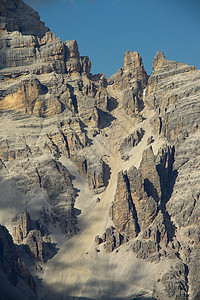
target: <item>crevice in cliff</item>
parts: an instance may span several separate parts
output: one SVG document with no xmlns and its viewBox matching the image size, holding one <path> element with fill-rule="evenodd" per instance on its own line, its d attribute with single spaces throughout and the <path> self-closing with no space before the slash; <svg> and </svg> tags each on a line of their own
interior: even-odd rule
<svg viewBox="0 0 200 300">
<path fill-rule="evenodd" d="M 38 177 L 40 188 L 42 188 L 42 182 L 41 177 L 37 168 L 37 166 L 35 170 L 36 170 L 36 173 Z"/>
<path fill-rule="evenodd" d="M 166 149 L 162 150 L 162 153 L 160 158 L 160 162 L 156 167 L 160 178 L 161 194 L 161 200 L 160 209 L 163 215 L 168 235 L 168 241 L 172 241 L 175 234 L 176 227 L 171 220 L 171 217 L 166 209 L 166 205 L 169 200 L 171 197 L 178 173 L 176 170 L 173 170 L 173 165 L 175 160 L 174 155 L 175 157 L 175 146 L 170 147 L 169 145 Z"/>
<path fill-rule="evenodd" d="M 67 138 L 63 132 L 64 131 L 60 130 L 62 136 L 64 140 L 66 149 L 67 149 L 68 155 L 69 159 L 70 157 L 70 151 L 68 143 Z"/>
<path fill-rule="evenodd" d="M 163 118 L 159 117 L 159 134 L 161 134 L 162 126 L 162 119 Z"/>
</svg>

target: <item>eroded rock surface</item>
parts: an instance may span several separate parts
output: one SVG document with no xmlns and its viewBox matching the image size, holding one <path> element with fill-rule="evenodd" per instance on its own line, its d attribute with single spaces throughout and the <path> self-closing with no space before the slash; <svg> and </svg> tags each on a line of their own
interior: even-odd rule
<svg viewBox="0 0 200 300">
<path fill-rule="evenodd" d="M 200 71 L 193 66 L 168 60 L 162 52 L 157 52 L 153 64 L 153 73 L 149 76 L 145 71 L 141 56 L 136 52 L 126 51 L 124 58 L 124 66 L 107 80 L 104 74 L 90 74 L 91 63 L 88 57 L 81 57 L 75 40 L 63 42 L 52 33 L 40 20 L 39 15 L 21 0 L 0 0 L 0 117 L 0 222 L 12 229 L 13 239 L 18 246 L 14 246 L 12 239 L 3 225 L 0 229 L 0 261 L 3 277 L 23 295 L 24 291 L 17 282 L 21 280 L 41 293 L 40 298 L 57 299 L 67 295 L 77 298 L 77 289 L 81 297 L 90 298 L 101 297 L 112 299 L 109 289 L 117 284 L 119 297 L 135 298 L 146 295 L 162 300 L 171 299 L 197 300 L 199 296 L 199 230 L 200 167 L 199 162 Z M 31 272 L 45 282 L 42 288 L 39 282 L 35 286 L 32 276 L 19 258 L 18 251 L 31 263 Z M 138 260 L 142 267 L 136 268 Z M 52 265 L 56 275 L 51 274 Z M 60 293 L 56 292 L 59 285 Z"/>
<path fill-rule="evenodd" d="M 0 30 L 6 30 L 10 32 L 17 31 L 18 31 L 25 35 L 33 35 L 37 36 L 42 37 L 50 30 L 45 26 L 44 22 L 40 21 L 40 19 L 39 14 L 28 5 L 26 4 L 21 0 L 1 0 L 0 3 Z"/>
</svg>

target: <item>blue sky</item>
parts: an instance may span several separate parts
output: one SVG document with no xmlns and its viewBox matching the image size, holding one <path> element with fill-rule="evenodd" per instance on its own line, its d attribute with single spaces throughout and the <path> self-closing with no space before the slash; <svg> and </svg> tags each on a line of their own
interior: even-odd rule
<svg viewBox="0 0 200 300">
<path fill-rule="evenodd" d="M 164 52 L 165 56 L 170 59 L 196 66 L 200 70 L 200 0 L 24 0 L 39 12 L 42 21 L 59 37 L 64 41 L 74 39 L 78 42 L 80 54 L 89 56 L 92 63 L 92 73 L 105 73 L 107 78 L 116 72 L 119 68 L 123 66 L 123 58 L 125 51 L 137 51 L 141 54 L 145 68 L 149 75 L 152 71 L 152 62 L 157 50 Z"/>
</svg>

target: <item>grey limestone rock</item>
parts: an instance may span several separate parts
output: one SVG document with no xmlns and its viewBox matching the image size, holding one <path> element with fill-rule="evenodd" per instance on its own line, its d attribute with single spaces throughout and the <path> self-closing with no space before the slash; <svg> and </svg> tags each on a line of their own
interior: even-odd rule
<svg viewBox="0 0 200 300">
<path fill-rule="evenodd" d="M 63 42 L 52 33 L 40 20 L 38 14 L 21 0 L 0 0 L 0 139 L 0 158 L 1 222 L 15 228 L 13 236 L 19 250 L 26 244 L 30 256 L 26 253 L 27 259 L 38 265 L 34 271 L 44 272 L 48 282 L 48 271 L 39 266 L 37 260 L 42 264 L 55 254 L 49 235 L 60 238 L 61 255 L 68 255 L 68 241 L 74 251 L 79 242 L 96 242 L 95 260 L 97 254 L 100 263 L 105 254 L 106 268 L 106 277 L 109 283 L 117 284 L 124 297 L 131 297 L 128 291 L 132 288 L 121 289 L 121 284 L 135 283 L 132 276 L 136 260 L 141 267 L 138 271 L 140 278 L 149 278 L 145 270 L 155 275 L 149 288 L 159 300 L 178 299 L 198 300 L 199 295 L 199 248 L 200 232 L 199 228 L 200 198 L 199 182 L 200 172 L 199 161 L 200 71 L 193 66 L 168 60 L 162 52 L 157 52 L 153 65 L 153 72 L 149 77 L 144 68 L 141 56 L 136 52 L 126 51 L 124 58 L 124 66 L 115 74 L 108 79 L 102 74 L 90 74 L 91 64 L 87 56 L 81 57 L 75 40 Z M 34 289 L 32 278 L 22 262 L 18 262 L 18 255 L 7 230 L 3 226 L 0 231 L 0 272 L 15 286 L 21 278 Z M 103 296 L 108 286 L 103 283 L 104 270 L 102 264 L 93 260 L 93 254 L 87 255 L 86 264 L 80 252 L 81 259 L 80 268 L 74 268 L 81 280 L 73 283 L 81 297 L 92 298 L 87 289 L 91 274 L 103 274 L 95 277 L 91 288 L 96 288 Z M 68 285 L 58 283 L 65 293 L 54 297 L 67 295 L 75 297 Z M 87 285 L 80 273 L 86 266 L 92 268 L 87 274 Z M 59 270 L 68 272 L 64 266 L 59 265 Z M 100 202 L 94 194 L 102 193 Z M 96 237 L 98 229 L 105 234 Z M 93 232 L 86 240 L 84 233 Z M 112 272 L 116 266 L 115 281 Z M 157 265 L 160 269 L 160 274 L 156 273 Z M 10 222 L 16 214 L 15 223 Z M 77 196 L 80 207 L 76 207 Z M 124 263 L 121 269 L 121 257 Z M 72 236 L 77 241 L 69 240 Z M 108 211 L 111 204 L 110 217 Z M 128 279 L 124 283 L 124 275 Z"/>
<path fill-rule="evenodd" d="M 39 14 L 28 5 L 26 4 L 21 0 L 1 0 L 0 3 L 0 29 L 3 30 L 7 30 L 8 32 L 17 31 L 18 31 L 25 35 L 34 35 L 40 37 L 40 38 L 44 36 L 46 32 L 50 31 L 48 30 L 50 29 L 45 26 L 44 22 L 40 21 L 40 17 Z"/>
<path fill-rule="evenodd" d="M 145 133 L 145 131 L 141 128 L 138 129 L 134 131 L 134 132 L 124 139 L 122 143 L 120 145 L 120 152 L 122 159 L 126 159 L 128 156 L 128 151 L 129 153 L 132 149 L 134 147 L 138 145 L 142 139 Z"/>
</svg>

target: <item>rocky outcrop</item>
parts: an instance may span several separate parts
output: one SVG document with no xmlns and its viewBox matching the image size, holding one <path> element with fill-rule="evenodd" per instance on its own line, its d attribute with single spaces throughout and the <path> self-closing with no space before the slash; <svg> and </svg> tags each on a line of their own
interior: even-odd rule
<svg viewBox="0 0 200 300">
<path fill-rule="evenodd" d="M 148 82 L 145 94 L 144 102 L 151 107 L 155 109 L 156 113 L 151 123 L 156 132 L 167 139 L 173 146 L 166 151 L 164 156 L 158 167 L 158 171 L 161 179 L 162 201 L 162 211 L 167 211 L 165 217 L 169 220 L 168 225 L 169 238 L 172 239 L 176 231 L 182 230 L 185 234 L 181 234 L 177 239 L 181 246 L 178 250 L 178 252 L 189 273 L 188 278 L 192 293 L 190 297 L 195 299 L 197 292 L 194 281 L 197 281 L 197 276 L 194 275 L 195 265 L 188 257 L 192 257 L 196 250 L 192 250 L 198 245 L 196 228 L 197 212 L 199 210 L 198 199 L 199 189 L 197 179 L 199 176 L 199 164 L 196 159 L 198 155 L 199 143 L 199 85 L 199 71 L 193 66 L 189 66 L 185 64 L 167 60 L 162 53 L 158 52 L 153 63 L 154 70 Z M 179 296 L 187 295 L 187 290 L 183 287 L 183 294 L 179 291 Z M 187 239 L 188 231 L 193 244 L 191 245 Z M 174 160 L 173 167 L 168 168 L 167 165 L 171 164 Z M 160 166 L 162 171 L 159 170 Z M 158 155 L 158 161 L 160 160 Z"/>
<path fill-rule="evenodd" d="M 158 209 L 157 198 L 156 199 L 153 188 L 153 193 L 148 193 L 149 190 L 146 187 L 145 180 L 142 176 L 140 172 L 134 167 L 129 170 L 128 174 L 129 180 L 130 190 L 135 208 L 136 208 L 139 227 L 141 231 L 143 230 L 150 225 L 155 218 L 157 214 Z"/>
<path fill-rule="evenodd" d="M 163 286 L 162 294 L 158 289 L 157 291 L 157 287 L 155 288 L 154 295 L 156 297 L 163 297 L 163 294 L 170 299 L 170 298 L 175 299 L 188 299 L 188 295 L 187 276 L 185 275 L 188 271 L 186 266 L 183 263 L 177 262 L 175 266 L 171 267 L 170 271 L 164 274 L 160 280 L 160 281 Z"/>
<path fill-rule="evenodd" d="M 124 56 L 124 67 L 120 68 L 118 72 L 110 77 L 108 83 L 113 85 L 114 88 L 124 90 L 128 88 L 131 88 L 137 93 L 143 89 L 146 86 L 148 77 L 143 65 L 142 59 L 139 53 L 127 51 Z"/>
<path fill-rule="evenodd" d="M 110 211 L 110 215 L 117 229 L 121 234 L 125 234 L 133 238 L 136 237 L 139 231 L 139 227 L 138 222 L 136 210 L 131 196 L 128 178 L 126 173 L 120 172 L 118 175 L 118 181 L 116 193 L 113 205 L 112 206 Z"/>
<path fill-rule="evenodd" d="M 5 273 L 8 279 L 13 286 L 16 286 L 19 280 L 19 278 L 22 278 L 27 285 L 34 291 L 35 289 L 35 285 L 33 277 L 30 274 L 28 270 L 25 265 L 25 263 L 20 260 L 11 236 L 5 226 L 0 226 L 0 267 Z M 3 292 L 5 287 L 1 287 Z"/>
<path fill-rule="evenodd" d="M 77 221 L 74 212 L 74 203 L 76 194 L 73 187 L 70 175 L 66 167 L 65 167 L 58 161 L 49 157 L 41 156 L 41 150 L 34 150 L 34 147 L 28 148 L 28 151 L 22 151 L 16 150 L 19 144 L 17 142 L 9 146 L 8 140 L 3 144 L 6 146 L 1 149 L 3 152 L 1 156 L 4 162 L 2 172 L 6 171 L 4 178 L 1 180 L 1 184 L 8 181 L 11 187 L 16 190 L 16 202 L 19 192 L 23 200 L 24 195 L 29 194 L 31 198 L 32 193 L 40 199 L 41 195 L 45 195 L 46 200 L 49 204 L 56 219 L 62 226 L 63 231 L 67 234 L 71 231 L 71 235 L 77 230 L 75 229 Z M 18 225 L 15 229 L 16 241 L 21 241 L 27 235 L 30 230 L 30 218 L 26 214 L 18 220 Z M 19 158 L 20 163 L 16 163 Z M 32 159 L 34 155 L 35 159 Z"/>
<path fill-rule="evenodd" d="M 107 253 L 109 253 L 113 251 L 113 250 L 117 248 L 123 243 L 124 239 L 124 237 L 112 226 L 108 228 L 107 228 L 105 233 L 101 236 L 103 237 L 96 236 L 95 238 L 95 242 L 98 246 L 99 245 L 102 243 L 104 243 L 104 248 Z M 97 252 L 99 251 L 98 247 L 97 249 L 96 247 Z"/>
<path fill-rule="evenodd" d="M 143 90 L 146 86 L 148 78 L 148 76 L 144 68 L 141 56 L 137 52 L 133 52 L 127 51 L 124 56 L 124 67 L 120 68 L 118 72 L 110 77 L 108 81 L 108 84 L 112 85 L 113 88 L 118 90 L 123 90 L 122 105 L 128 115 L 136 116 L 141 112 L 144 107 L 143 98 Z"/>
<path fill-rule="evenodd" d="M 166 228 L 165 221 L 162 213 L 159 211 L 156 217 L 152 223 L 144 230 L 136 240 L 132 241 L 132 248 L 133 252 L 137 253 L 137 257 L 143 259 L 147 259 L 154 262 L 158 262 L 160 258 L 160 257 L 165 254 L 161 251 L 166 246 L 168 242 L 168 238 Z"/>
<path fill-rule="evenodd" d="M 56 252 L 55 248 L 51 242 L 51 239 L 49 235 L 49 224 L 54 225 L 59 222 L 61 222 L 61 217 L 58 217 L 59 214 L 53 213 L 48 211 L 43 207 L 37 214 L 38 219 L 31 219 L 30 214 L 25 210 L 23 214 L 15 216 L 12 221 L 13 229 L 13 238 L 16 244 L 23 246 L 23 250 L 37 263 L 38 261 L 43 263 L 48 261 L 49 257 L 54 256 Z M 67 234 L 67 224 L 61 229 Z M 68 231 L 70 231 L 69 227 Z"/>
<path fill-rule="evenodd" d="M 123 173 L 119 173 L 115 198 L 110 213 L 115 226 L 122 236 L 126 237 L 126 240 L 133 239 L 133 251 L 137 253 L 138 258 L 147 258 L 153 261 L 159 260 L 159 257 L 164 254 L 160 249 L 165 249 L 169 242 L 173 240 L 174 236 L 174 229 L 169 216 L 166 212 L 166 204 L 170 198 L 176 176 L 176 172 L 173 171 L 174 155 L 174 147 L 166 147 L 159 150 L 157 157 L 155 157 L 151 146 L 145 150 L 144 150 L 139 169 L 133 166 L 128 172 Z M 134 226 L 128 226 L 131 220 Z"/>
<path fill-rule="evenodd" d="M 31 230 L 26 240 L 26 242 L 27 248 L 30 253 L 35 259 L 39 259 L 40 261 L 44 262 L 45 256 L 44 249 L 44 245 L 43 240 L 41 234 L 42 233 L 38 230 Z"/>
<path fill-rule="evenodd" d="M 89 151 L 89 152 L 86 156 L 86 153 L 82 152 L 82 153 L 77 155 L 77 154 L 71 157 L 78 169 L 80 173 L 81 174 L 86 177 L 87 180 L 90 188 L 93 192 L 93 193 L 97 194 L 103 192 L 108 184 L 108 181 L 110 177 L 110 169 L 109 167 L 100 157 Z"/>
<path fill-rule="evenodd" d="M 129 157 L 129 153 L 132 149 L 132 148 L 137 146 L 139 144 L 143 137 L 145 133 L 145 131 L 141 128 L 138 129 L 134 131 L 134 132 L 124 139 L 122 143 L 120 145 L 120 151 L 121 157 L 123 160 L 127 160 Z"/>
<path fill-rule="evenodd" d="M 44 233 L 42 223 L 37 222 L 33 222 L 30 217 L 30 214 L 25 210 L 23 214 L 15 217 L 14 219 L 13 217 L 13 224 L 15 225 L 13 231 L 13 238 L 16 244 L 26 244 L 26 248 L 32 256 L 36 259 L 38 259 L 44 262 L 45 255 L 44 253 L 43 240 L 42 235 L 44 235 Z M 33 228 L 37 228 L 38 229 L 33 229 Z"/>
<path fill-rule="evenodd" d="M 143 152 L 142 160 L 140 165 L 139 170 L 142 176 L 142 178 L 144 182 L 144 188 L 148 196 L 152 196 L 156 202 L 160 203 L 161 193 L 160 180 L 159 175 L 157 171 L 155 159 L 155 157 L 151 146 L 146 149 Z"/>
<path fill-rule="evenodd" d="M 123 102 L 122 104 L 128 115 L 132 115 L 135 116 L 139 114 L 142 110 L 144 107 L 144 106 L 143 102 L 141 98 L 143 96 L 138 97 L 138 95 L 134 94 L 134 92 L 135 90 L 132 90 L 128 89 L 124 91 L 123 96 Z M 134 89 L 139 89 L 139 86 L 138 86 Z"/>
<path fill-rule="evenodd" d="M 26 4 L 21 0 L 1 0 L 0 3 L 0 30 L 6 30 L 9 32 L 18 31 L 22 33 L 24 35 L 34 35 L 40 37 L 40 38 L 44 36 L 46 32 L 50 31 L 48 30 L 50 29 L 45 26 L 44 22 L 40 21 L 40 19 L 39 14 L 28 5 Z"/>
<path fill-rule="evenodd" d="M 14 227 L 13 234 L 13 238 L 16 243 L 19 243 L 23 241 L 28 235 L 30 231 L 32 226 L 31 221 L 30 214 L 29 214 L 26 209 L 23 214 L 24 215 L 19 216 L 18 221 L 18 223 L 16 227 Z"/>
<path fill-rule="evenodd" d="M 73 157 L 74 154 L 80 150 L 81 150 L 88 145 L 88 138 L 82 124 L 80 119 L 78 118 L 66 118 L 64 121 L 60 122 L 60 123 L 54 130 L 47 133 L 46 138 L 44 144 L 44 148 L 46 149 L 55 156 L 59 157 L 62 154 L 66 156 L 74 158 Z"/>
<path fill-rule="evenodd" d="M 156 164 L 154 155 L 151 147 L 150 147 L 142 153 L 144 154 L 138 171 L 137 168 L 133 167 L 126 173 L 119 173 L 116 193 L 114 202 L 111 209 L 111 216 L 117 229 L 118 229 L 121 234 L 126 234 L 131 237 L 136 237 L 138 233 L 146 228 L 152 223 L 156 216 L 161 199 L 160 179 L 156 168 Z"/>
<path fill-rule="evenodd" d="M 39 115 L 44 115 L 44 110 L 42 110 L 42 106 L 40 100 L 40 95 L 44 95 L 47 91 L 47 87 L 46 89 L 44 85 L 43 87 L 40 82 L 35 78 L 33 77 L 28 80 L 23 80 L 25 81 L 20 82 L 20 84 L 14 87 L 9 91 L 7 91 L 8 95 L 4 97 L 3 98 L 0 104 L 0 110 L 3 112 L 12 110 L 15 111 L 22 111 L 23 113 L 32 114 L 38 110 Z M 53 108 L 59 112 L 63 111 L 62 110 L 60 106 L 60 111 L 58 106 Z M 49 112 L 47 108 L 45 113 L 49 114 Z"/>
</svg>

